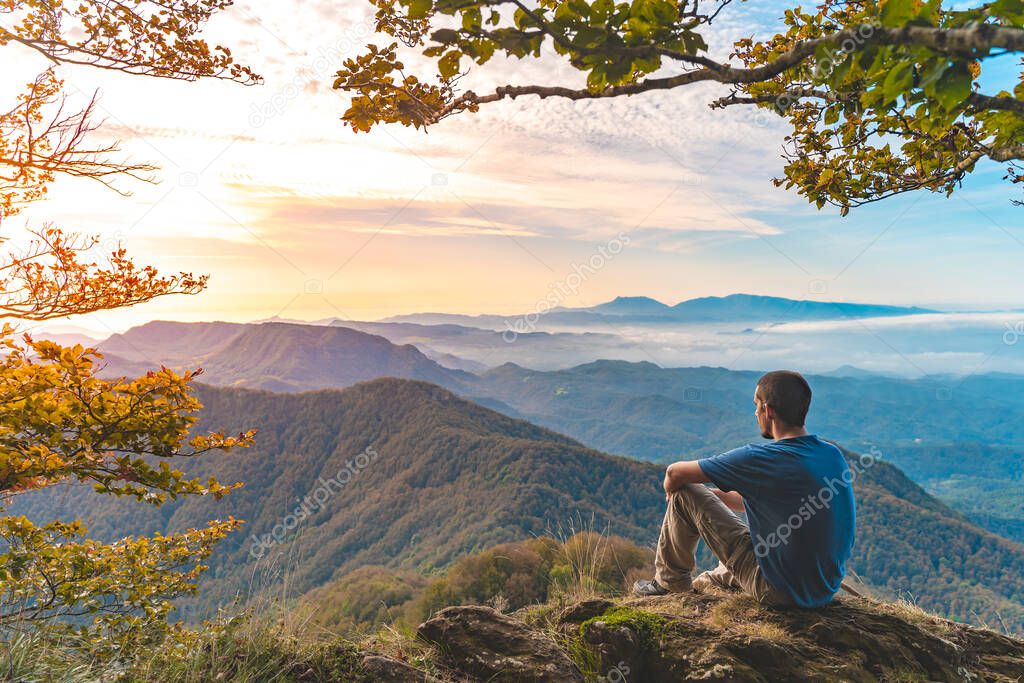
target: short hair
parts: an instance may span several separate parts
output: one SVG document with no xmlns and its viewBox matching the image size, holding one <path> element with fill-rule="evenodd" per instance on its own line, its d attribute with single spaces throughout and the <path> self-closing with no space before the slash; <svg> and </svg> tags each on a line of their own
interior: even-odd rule
<svg viewBox="0 0 1024 683">
<path fill-rule="evenodd" d="M 757 383 L 757 391 L 762 401 L 773 408 L 781 421 L 790 426 L 803 428 L 810 405 L 812 394 L 809 384 L 799 372 L 784 370 L 770 372 L 762 376 Z"/>
</svg>

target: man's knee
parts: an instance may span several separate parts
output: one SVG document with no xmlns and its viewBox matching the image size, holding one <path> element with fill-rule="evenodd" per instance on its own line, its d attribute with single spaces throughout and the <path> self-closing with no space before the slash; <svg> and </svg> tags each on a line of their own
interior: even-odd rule
<svg viewBox="0 0 1024 683">
<path fill-rule="evenodd" d="M 690 497 L 700 495 L 702 491 L 706 491 L 708 488 L 701 484 L 688 483 L 684 484 L 671 495 L 676 496 L 686 496 Z"/>
<path fill-rule="evenodd" d="M 685 484 L 670 496 L 668 503 L 669 514 L 686 520 L 692 524 L 696 524 L 696 520 L 704 515 L 709 506 L 718 500 L 707 487 L 699 484 Z"/>
<path fill-rule="evenodd" d="M 669 502 L 679 502 L 685 505 L 703 505 L 716 498 L 705 485 L 699 484 L 688 483 L 683 485 L 672 494 Z"/>
</svg>

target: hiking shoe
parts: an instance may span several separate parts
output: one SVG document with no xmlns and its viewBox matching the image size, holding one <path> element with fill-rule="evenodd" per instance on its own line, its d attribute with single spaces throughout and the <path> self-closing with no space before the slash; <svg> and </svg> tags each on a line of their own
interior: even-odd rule
<svg viewBox="0 0 1024 683">
<path fill-rule="evenodd" d="M 654 580 L 639 580 L 634 583 L 633 590 L 634 594 L 641 597 L 665 596 L 671 592 L 659 584 Z"/>
</svg>

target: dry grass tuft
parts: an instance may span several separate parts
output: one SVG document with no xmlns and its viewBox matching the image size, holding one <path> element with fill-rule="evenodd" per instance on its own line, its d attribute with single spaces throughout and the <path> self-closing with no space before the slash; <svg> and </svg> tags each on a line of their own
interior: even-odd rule
<svg viewBox="0 0 1024 683">
<path fill-rule="evenodd" d="M 786 630 L 777 624 L 767 620 L 768 614 L 753 598 L 745 595 L 736 595 L 724 599 L 712 606 L 704 618 L 705 623 L 728 634 L 734 634 L 775 642 L 788 641 L 790 637 Z"/>
</svg>

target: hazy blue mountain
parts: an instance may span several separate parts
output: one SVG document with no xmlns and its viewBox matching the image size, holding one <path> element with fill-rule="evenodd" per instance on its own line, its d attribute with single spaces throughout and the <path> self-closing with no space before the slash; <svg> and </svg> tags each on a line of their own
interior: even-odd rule
<svg viewBox="0 0 1024 683">
<path fill-rule="evenodd" d="M 245 331 L 259 328 L 269 330 L 276 324 L 292 331 L 281 338 L 282 343 L 295 344 L 302 335 L 318 338 L 317 344 L 352 343 L 352 336 L 302 330 L 319 330 L 345 328 L 386 339 L 398 346 L 413 345 L 428 358 L 451 370 L 478 372 L 510 360 L 533 367 L 552 368 L 571 366 L 583 360 L 597 359 L 610 353 L 640 358 L 645 356 L 642 349 L 612 334 L 527 332 L 512 335 L 486 329 L 456 325 L 432 325 L 332 320 L 330 325 L 297 324 L 280 322 L 247 324 L 215 322 L 204 323 L 152 322 L 112 336 L 99 344 L 100 350 L 108 355 L 111 367 L 119 371 L 129 361 L 156 364 L 162 363 L 175 368 L 202 366 L 211 371 L 210 360 L 222 352 L 217 360 L 231 366 L 230 357 L 239 351 L 227 347 Z M 281 390 L 301 390 L 333 385 L 319 383 L 314 386 L 277 387 Z M 445 384 L 443 377 L 418 377 Z M 252 358 L 243 362 L 255 363 L 258 359 Z"/>
<path fill-rule="evenodd" d="M 880 377 L 885 375 L 851 365 L 843 365 L 833 370 L 819 374 L 823 376 L 836 377 L 861 378 L 867 378 Z"/>
<path fill-rule="evenodd" d="M 479 373 L 487 370 L 489 367 L 482 363 L 460 357 L 450 353 L 440 352 L 429 348 L 424 348 L 417 346 L 426 356 L 440 365 L 449 369 L 460 370 L 473 373 Z"/>
<path fill-rule="evenodd" d="M 820 374 L 833 374 L 837 366 L 847 365 L 885 376 L 916 377 L 945 373 L 951 379 L 976 373 L 983 358 L 983 369 L 1024 375 L 1024 357 L 1001 344 L 1008 324 L 1024 314 L 929 313 L 924 309 L 851 304 L 831 304 L 738 295 L 719 299 L 694 300 L 669 309 L 669 315 L 649 315 L 651 308 L 664 311 L 657 303 L 641 300 L 636 313 L 628 313 L 635 300 L 609 302 L 610 309 L 622 314 L 601 313 L 590 309 L 555 309 L 543 314 L 497 317 L 456 317 L 460 325 L 438 325 L 437 329 L 477 329 L 476 333 L 457 335 L 431 330 L 429 315 L 415 322 L 341 323 L 388 337 L 391 341 L 416 343 L 427 353 L 429 347 L 492 367 L 507 361 L 539 370 L 554 370 L 603 359 L 635 361 L 650 360 L 664 367 L 724 366 L 743 370 L 785 365 Z M 599 333 L 600 337 L 533 337 L 544 332 L 560 335 L 568 333 Z M 411 325 L 419 325 L 421 340 L 412 336 Z M 843 375 L 863 375 L 844 367 Z M 361 327 L 376 324 L 379 330 Z"/>
<path fill-rule="evenodd" d="M 497 330 L 454 324 L 433 324 L 336 320 L 332 325 L 347 327 L 382 336 L 397 344 L 414 344 L 429 356 L 450 367 L 455 367 L 439 360 L 443 357 L 454 356 L 462 360 L 461 369 L 475 372 L 511 361 L 529 367 L 551 369 L 575 365 L 582 361 L 593 360 L 612 354 L 640 358 L 645 356 L 644 350 L 610 332 L 563 332 L 517 331 L 507 327 Z"/>
<path fill-rule="evenodd" d="M 641 296 L 627 297 L 621 296 L 609 302 L 585 309 L 595 313 L 622 316 L 667 316 L 672 314 L 672 308 L 664 303 L 648 297 Z M 574 309 L 557 309 L 561 311 Z"/>
<path fill-rule="evenodd" d="M 403 314 L 387 317 L 375 322 L 386 323 L 410 323 L 435 326 L 444 325 L 453 325 L 469 327 L 474 327 L 492 330 L 505 330 L 505 321 L 513 321 L 517 316 L 503 316 L 492 314 L 469 315 L 465 314 L 434 312 L 422 312 L 420 313 Z M 342 324 L 347 324 L 347 321 L 342 321 Z"/>
<path fill-rule="evenodd" d="M 242 333 L 246 325 L 237 323 L 217 322 L 188 323 L 168 321 L 154 321 L 133 328 L 123 333 L 115 334 L 99 343 L 99 351 L 132 361 L 142 361 L 152 363 L 162 363 L 169 366 L 196 362 L 223 348 L 227 343 Z"/>
<path fill-rule="evenodd" d="M 382 377 L 394 377 L 423 380 L 455 387 L 474 376 L 463 371 L 448 369 L 427 357 L 413 345 L 396 345 L 381 337 L 342 327 L 309 326 L 278 323 L 268 323 L 249 327 L 204 362 L 204 380 L 214 384 L 267 389 L 277 391 L 300 391 L 312 389 L 346 387 L 361 381 Z"/>
<path fill-rule="evenodd" d="M 672 307 L 673 314 L 680 319 L 692 321 L 771 321 L 784 322 L 849 318 L 863 318 L 933 313 L 937 311 L 922 308 L 867 304 L 811 301 L 744 294 L 734 294 L 723 297 L 702 297 L 681 302 Z"/>
<path fill-rule="evenodd" d="M 646 362 L 600 361 L 557 371 L 535 371 L 509 363 L 482 374 L 472 385 L 473 394 L 498 398 L 532 420 L 568 434 L 601 449 L 664 462 L 688 454 L 700 455 L 715 452 L 737 440 L 749 440 L 754 428 L 752 396 L 760 372 L 728 370 L 724 368 L 664 368 Z M 915 380 L 877 376 L 858 378 L 811 375 L 815 396 L 809 419 L 812 429 L 858 448 L 887 444 L 970 442 L 1017 447 L 1024 442 L 1024 378 L 979 375 L 955 383 L 929 378 Z M 596 438 L 601 422 L 609 425 L 606 439 Z M 654 445 L 663 438 L 668 447 Z M 625 436 L 635 430 L 637 439 Z"/>
<path fill-rule="evenodd" d="M 137 374 L 146 367 L 162 364 L 177 369 L 203 368 L 202 379 L 211 384 L 288 391 L 346 387 L 361 381 L 387 376 L 429 381 L 451 387 L 458 387 L 473 376 L 467 372 L 443 366 L 410 344 L 396 345 L 380 336 L 342 327 L 269 323 L 256 324 L 155 322 L 115 335 L 100 345 L 101 350 L 108 353 L 106 374 Z"/>
<path fill-rule="evenodd" d="M 744 294 L 734 294 L 722 297 L 704 297 L 686 300 L 671 306 L 646 296 L 619 297 L 611 301 L 591 307 L 575 308 L 560 307 L 551 309 L 539 317 L 543 325 L 570 325 L 579 326 L 610 325 L 628 322 L 641 324 L 731 322 L 735 323 L 792 322 L 818 320 L 853 319 L 923 314 L 937 312 L 926 308 L 869 304 L 813 301 Z M 503 330 L 510 326 L 515 329 L 516 321 L 526 318 L 526 314 L 515 316 L 480 315 L 473 316 L 437 313 L 417 313 L 386 318 L 383 322 L 409 322 L 425 324 L 459 324 Z"/>
</svg>

